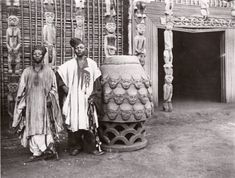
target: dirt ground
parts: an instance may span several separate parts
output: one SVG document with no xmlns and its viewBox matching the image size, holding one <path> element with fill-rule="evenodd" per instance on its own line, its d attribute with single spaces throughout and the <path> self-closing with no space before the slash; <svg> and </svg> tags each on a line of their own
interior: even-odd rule
<svg viewBox="0 0 235 178">
<path fill-rule="evenodd" d="M 178 102 L 174 104 L 174 111 L 171 113 L 163 113 L 159 107 L 152 118 L 147 121 L 146 125 L 148 144 L 146 148 L 134 152 L 114 153 L 107 153 L 101 156 L 95 156 L 84 153 L 82 153 L 75 157 L 69 156 L 65 149 L 66 148 L 65 137 L 62 143 L 60 157 L 60 161 L 41 161 L 24 164 L 24 162 L 30 155 L 29 151 L 21 147 L 17 138 L 7 136 L 3 131 L 1 139 L 1 174 L 2 178 L 50 178 L 54 177 L 63 178 L 152 178 L 235 178 L 235 104 L 226 104 L 206 102 Z"/>
</svg>

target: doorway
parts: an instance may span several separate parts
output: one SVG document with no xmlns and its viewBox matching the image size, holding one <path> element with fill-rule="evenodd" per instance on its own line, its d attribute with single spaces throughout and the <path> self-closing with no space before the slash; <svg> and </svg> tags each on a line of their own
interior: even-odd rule
<svg viewBox="0 0 235 178">
<path fill-rule="evenodd" d="M 173 95 L 173 100 L 195 100 L 206 101 L 221 102 L 221 79 L 220 40 L 223 32 L 215 32 L 193 33 L 174 31 L 173 34 L 173 41 L 174 45 L 173 52 L 173 77 L 174 75 L 173 86 L 174 90 Z M 163 90 L 164 78 L 165 74 L 163 68 L 164 62 L 163 58 L 164 42 L 164 36 L 163 34 L 164 30 L 160 29 L 158 31 L 158 41 L 159 51 L 158 55 L 159 63 L 159 86 L 158 84 L 159 92 L 159 101 L 161 102 L 163 98 Z"/>
</svg>

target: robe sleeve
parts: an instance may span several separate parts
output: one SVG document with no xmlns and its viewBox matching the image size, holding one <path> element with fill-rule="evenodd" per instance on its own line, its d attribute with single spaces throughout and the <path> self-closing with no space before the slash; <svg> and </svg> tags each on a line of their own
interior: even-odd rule
<svg viewBox="0 0 235 178">
<path fill-rule="evenodd" d="M 15 106 L 13 120 L 12 127 L 17 127 L 22 120 L 22 114 L 26 107 L 26 89 L 27 81 L 28 71 L 29 70 L 25 69 L 22 74 L 20 80 L 18 88 L 17 95 L 15 101 Z"/>
<path fill-rule="evenodd" d="M 49 92 L 49 99 L 48 99 L 51 103 L 50 107 L 47 109 L 51 110 L 49 112 L 51 113 L 50 118 L 52 122 L 56 133 L 57 133 L 63 130 L 63 121 L 59 104 L 58 94 L 57 89 L 56 77 L 52 70 L 52 81 L 51 90 Z"/>
</svg>

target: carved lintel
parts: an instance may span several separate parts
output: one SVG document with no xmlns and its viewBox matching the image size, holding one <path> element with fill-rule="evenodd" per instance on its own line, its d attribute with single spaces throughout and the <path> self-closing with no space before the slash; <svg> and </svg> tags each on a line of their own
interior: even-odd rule
<svg viewBox="0 0 235 178">
<path fill-rule="evenodd" d="M 179 16 L 175 16 L 171 18 L 174 25 L 174 27 L 191 28 L 235 28 L 235 20 L 226 18 L 218 18 L 208 17 L 206 20 L 202 17 L 196 17 L 198 16 L 190 17 Z M 160 17 L 160 21 L 162 25 L 166 25 L 167 20 L 166 17 Z"/>
</svg>

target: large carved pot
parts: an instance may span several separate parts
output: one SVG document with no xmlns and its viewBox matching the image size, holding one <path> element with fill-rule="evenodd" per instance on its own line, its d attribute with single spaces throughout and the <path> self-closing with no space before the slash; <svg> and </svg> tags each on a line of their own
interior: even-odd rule
<svg viewBox="0 0 235 178">
<path fill-rule="evenodd" d="M 150 81 L 139 61 L 136 56 L 112 56 L 105 59 L 104 63 L 101 67 L 102 75 L 103 101 L 104 115 L 100 121 L 100 129 L 102 137 L 102 148 L 107 151 L 131 151 L 141 149 L 147 145 L 147 141 L 145 137 L 146 132 L 145 129 L 144 124 L 146 120 L 151 117 L 152 109 L 152 91 Z"/>
</svg>

